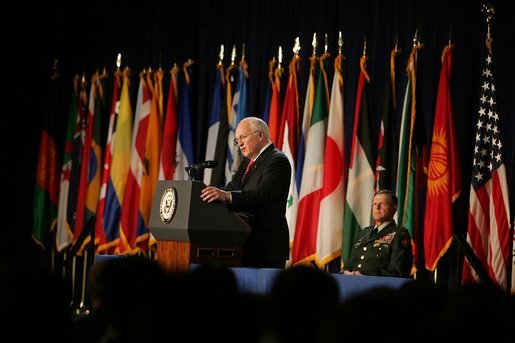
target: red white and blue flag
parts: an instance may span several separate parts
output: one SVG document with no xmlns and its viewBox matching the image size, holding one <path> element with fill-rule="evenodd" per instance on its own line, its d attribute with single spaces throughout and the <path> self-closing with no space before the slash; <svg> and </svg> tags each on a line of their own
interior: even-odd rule
<svg viewBox="0 0 515 343">
<path fill-rule="evenodd" d="M 510 244 L 511 240 L 509 217 L 509 199 L 506 172 L 502 150 L 500 116 L 497 106 L 496 92 L 492 68 L 492 55 L 490 49 L 485 57 L 481 77 L 480 104 L 476 129 L 469 203 L 469 216 L 467 240 L 494 283 L 506 289 L 511 258 Z M 470 263 L 465 259 L 463 271 L 463 283 L 475 282 L 479 280 L 477 273 L 472 269 Z"/>
</svg>

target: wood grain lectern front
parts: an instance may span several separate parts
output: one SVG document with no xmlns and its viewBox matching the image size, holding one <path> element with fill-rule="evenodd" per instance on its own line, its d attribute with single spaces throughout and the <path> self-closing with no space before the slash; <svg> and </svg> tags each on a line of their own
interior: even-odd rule
<svg viewBox="0 0 515 343">
<path fill-rule="evenodd" d="M 229 267 L 241 266 L 242 245 L 250 232 L 250 226 L 235 213 L 229 210 L 228 206 L 221 202 L 206 203 L 200 197 L 200 192 L 206 185 L 199 181 L 181 181 L 159 180 L 156 186 L 149 223 L 150 231 L 157 241 L 157 260 L 166 270 L 174 272 L 188 271 L 191 263 L 199 263 L 218 262 Z"/>
</svg>

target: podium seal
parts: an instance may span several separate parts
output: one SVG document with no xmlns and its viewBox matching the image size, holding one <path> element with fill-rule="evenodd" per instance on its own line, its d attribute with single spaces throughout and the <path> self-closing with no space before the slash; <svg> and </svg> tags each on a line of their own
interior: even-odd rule
<svg viewBox="0 0 515 343">
<path fill-rule="evenodd" d="M 160 216 L 161 220 L 165 223 L 169 223 L 175 214 L 177 202 L 177 193 L 175 187 L 169 187 L 165 189 L 165 190 L 161 198 L 160 205 Z"/>
</svg>

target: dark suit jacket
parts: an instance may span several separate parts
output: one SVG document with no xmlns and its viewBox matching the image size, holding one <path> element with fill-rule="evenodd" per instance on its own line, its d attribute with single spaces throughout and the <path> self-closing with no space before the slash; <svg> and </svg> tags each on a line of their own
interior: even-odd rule
<svg viewBox="0 0 515 343">
<path fill-rule="evenodd" d="M 250 215 L 249 223 L 252 230 L 244 244 L 242 262 L 243 266 L 259 262 L 275 262 L 286 261 L 289 257 L 289 235 L 288 226 L 285 216 L 287 198 L 289 193 L 291 170 L 290 164 L 286 156 L 272 144 L 255 160 L 253 165 L 243 180 L 241 179 L 250 160 L 245 158 L 230 182 L 226 185 L 225 190 L 232 192 L 232 210 L 236 212 L 243 212 Z"/>
<path fill-rule="evenodd" d="M 344 270 L 353 271 L 359 271 L 363 274 L 368 275 L 382 276 L 409 277 L 413 262 L 411 239 L 408 230 L 393 221 L 375 235 L 372 235 L 373 226 L 367 227 L 361 230 L 350 254 L 349 260 L 344 264 Z"/>
</svg>

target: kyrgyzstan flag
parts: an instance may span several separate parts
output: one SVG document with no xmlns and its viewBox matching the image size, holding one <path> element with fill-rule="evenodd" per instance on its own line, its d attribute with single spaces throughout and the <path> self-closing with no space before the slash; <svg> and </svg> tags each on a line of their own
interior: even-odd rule
<svg viewBox="0 0 515 343">
<path fill-rule="evenodd" d="M 431 271 L 435 270 L 440 259 L 451 245 L 454 233 L 452 209 L 452 204 L 458 197 L 461 191 L 461 173 L 455 136 L 453 112 L 452 108 L 450 83 L 451 79 L 452 53 L 453 47 L 448 45 L 443 49 L 442 62 L 436 107 L 431 150 L 429 161 L 428 179 L 424 225 L 424 242 L 425 264 L 426 268 Z"/>
</svg>

